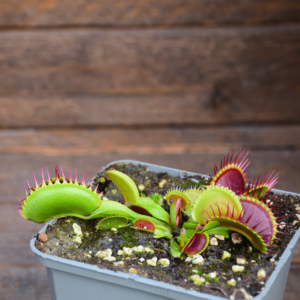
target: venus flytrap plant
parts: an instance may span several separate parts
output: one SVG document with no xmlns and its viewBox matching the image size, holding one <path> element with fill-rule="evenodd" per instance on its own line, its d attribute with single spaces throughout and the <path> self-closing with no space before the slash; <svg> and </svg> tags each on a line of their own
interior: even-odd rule
<svg viewBox="0 0 300 300">
<path fill-rule="evenodd" d="M 81 183 L 77 181 L 76 170 L 75 173 L 75 180 L 72 180 L 72 174 L 70 170 L 70 178 L 66 178 L 61 166 L 62 177 L 59 176 L 58 166 L 55 170 L 57 176 L 51 179 L 47 168 L 48 179 L 46 182 L 42 170 L 42 184 L 38 184 L 34 174 L 36 186 L 31 188 L 28 183 L 29 191 L 24 187 L 27 196 L 20 201 L 20 206 L 18 209 L 21 216 L 37 223 L 42 223 L 54 218 L 72 216 L 87 220 L 99 218 L 103 218 L 98 223 L 99 228 L 109 229 L 127 226 L 129 221 L 133 221 L 142 217 L 149 222 L 157 224 L 159 226 L 166 225 L 159 229 L 161 235 L 162 228 L 166 231 L 165 235 L 169 236 L 169 231 L 168 224 L 152 217 L 139 214 L 135 212 L 126 206 L 115 201 L 106 200 L 106 201 L 101 200 L 101 193 L 92 190 L 91 186 L 85 185 L 85 175 Z M 134 193 L 136 188 L 132 183 L 134 182 L 129 177 L 122 173 L 123 175 L 118 174 L 114 179 L 121 187 L 124 196 L 131 201 L 136 202 L 138 194 Z M 166 218 L 166 213 L 160 206 L 153 201 L 147 206 L 152 213 L 157 217 L 162 219 Z M 161 218 L 158 210 L 160 209 L 162 216 Z M 122 180 L 127 182 L 122 184 Z M 111 216 L 116 216 L 112 220 Z M 104 218 L 111 218 L 106 220 Z"/>
<path fill-rule="evenodd" d="M 130 177 L 121 172 L 113 170 L 107 171 L 107 175 L 120 189 L 125 201 L 124 205 L 116 201 L 106 200 L 102 200 L 100 195 L 90 187 L 85 185 L 85 182 L 79 183 L 76 178 L 73 183 L 70 172 L 70 179 L 65 178 L 62 167 L 61 169 L 63 176 L 61 179 L 56 166 L 56 177 L 51 180 L 49 176 L 48 182 L 44 182 L 39 186 L 36 181 L 36 187 L 30 189 L 29 194 L 26 198 L 22 200 L 20 209 L 22 216 L 36 222 L 44 222 L 54 217 L 73 216 L 86 220 L 99 219 L 96 226 L 97 230 L 111 230 L 109 229 L 131 226 L 136 229 L 151 232 L 155 238 L 165 237 L 171 239 L 172 235 L 171 225 L 173 229 L 177 229 L 181 222 L 182 211 L 190 206 L 190 199 L 182 193 L 177 191 L 169 192 L 166 197 L 170 207 L 170 215 L 158 204 L 150 198 L 144 197 L 139 197 L 139 193 L 135 184 Z M 201 235 L 195 232 L 195 237 L 191 236 L 188 231 L 188 240 L 183 247 L 181 253 L 191 240 Z M 205 239 L 205 249 L 208 243 L 208 235 L 201 234 Z M 42 197 L 36 191 L 41 187 L 45 189 L 41 191 Z M 173 196 L 178 198 L 173 204 Z M 72 203 L 72 199 L 75 199 L 75 203 Z M 41 197 L 45 201 L 40 201 Z M 83 203 L 82 207 L 79 202 Z"/>
<path fill-rule="evenodd" d="M 279 232 L 275 228 L 281 224 L 277 224 L 276 220 L 282 217 L 273 216 L 280 211 L 274 213 L 269 208 L 265 203 L 268 193 L 261 202 L 259 197 L 269 191 L 277 182 L 278 174 L 272 177 L 274 171 L 264 175 L 262 179 L 254 180 L 247 185 L 244 171 L 250 162 L 246 159 L 247 154 L 243 157 L 244 151 L 240 154 L 241 150 L 233 160 L 234 151 L 229 160 L 229 154 L 221 160 L 221 164 L 220 171 L 215 165 L 215 177 L 209 182 L 210 186 L 201 191 L 197 190 L 182 191 L 178 190 L 172 190 L 166 195 L 167 199 L 173 199 L 170 205 L 171 227 L 174 229 L 176 223 L 177 228 L 181 215 L 176 206 L 184 198 L 183 194 L 190 200 L 184 203 L 188 203 L 185 213 L 192 217 L 182 226 L 188 230 L 196 227 L 196 230 L 189 241 L 190 245 L 185 244 L 184 251 L 188 254 L 199 254 L 207 247 L 206 242 L 204 246 L 205 237 L 200 235 L 197 229 L 202 227 L 206 224 L 218 222 L 219 225 L 210 233 L 226 235 L 221 233 L 224 228 L 238 232 L 245 236 L 253 245 L 257 249 L 263 253 L 268 251 L 273 252 L 267 248 L 276 247 L 271 244 L 274 239 L 278 239 L 275 235 Z M 178 255 L 178 248 L 182 250 L 182 241 L 181 239 L 179 247 L 174 240 L 171 245 L 175 255 Z M 193 250 L 189 251 L 189 246 Z"/>
<path fill-rule="evenodd" d="M 209 245 L 209 235 L 216 234 L 222 235 L 228 238 L 228 231 L 232 230 L 240 233 L 249 239 L 253 246 L 261 252 L 266 252 L 276 237 L 277 218 L 273 215 L 280 211 L 273 213 L 269 206 L 265 204 L 267 195 L 261 201 L 258 197 L 271 189 L 277 181 L 278 175 L 272 177 L 273 173 L 270 172 L 259 181 L 259 177 L 246 185 L 245 170 L 249 163 L 244 152 L 240 153 L 234 158 L 234 152 L 229 159 L 229 154 L 221 160 L 220 171 L 215 165 L 215 176 L 211 178 L 208 186 L 197 189 L 182 190 L 178 188 L 169 190 L 165 196 L 170 209 L 169 213 L 158 203 L 162 196 L 153 194 L 153 199 L 147 197 L 140 197 L 139 191 L 133 180 L 124 173 L 114 170 L 109 170 L 105 173 L 109 179 L 115 183 L 122 193 L 124 200 L 124 204 L 114 201 L 101 199 L 101 195 L 96 190 L 92 190 L 93 183 L 89 186 L 85 184 L 85 175 L 81 183 L 77 181 L 76 174 L 74 181 L 70 170 L 70 178 L 66 178 L 61 167 L 62 177 L 59 176 L 58 167 L 54 168 L 57 176 L 51 179 L 47 168 L 48 180 L 44 181 L 44 175 L 42 170 L 42 184 L 38 184 L 35 176 L 36 187 L 29 187 L 29 192 L 24 186 L 27 196 L 21 201 L 20 214 L 25 218 L 40 223 L 56 218 L 67 216 L 74 216 L 85 220 L 98 219 L 96 230 L 108 230 L 131 226 L 136 229 L 153 233 L 153 238 L 160 238 L 164 237 L 170 239 L 170 249 L 173 257 L 179 257 L 184 253 L 189 256 L 202 253 Z M 183 223 L 183 216 L 190 217 L 187 221 Z"/>
<path fill-rule="evenodd" d="M 279 232 L 275 228 L 281 224 L 277 224 L 276 220 L 282 218 L 273 216 L 280 211 L 272 212 L 277 206 L 270 209 L 269 206 L 272 200 L 266 206 L 267 193 L 261 201 L 259 198 L 270 190 L 276 183 L 278 178 L 278 174 L 272 177 L 274 171 L 264 175 L 260 182 L 258 177 L 255 184 L 255 180 L 246 185 L 245 170 L 250 163 L 246 158 L 247 154 L 243 156 L 245 149 L 241 154 L 241 149 L 234 159 L 234 150 L 229 160 L 229 154 L 221 160 L 220 171 L 215 164 L 214 170 L 215 174 L 214 178 L 209 182 L 211 186 L 206 189 L 197 199 L 193 211 L 193 219 L 201 224 L 218 221 L 222 227 L 224 226 L 231 230 L 238 232 L 247 237 L 256 249 L 263 253 L 268 251 L 273 252 L 267 249 L 273 247 L 271 244 L 273 240 L 278 239 L 275 235 Z"/>
</svg>

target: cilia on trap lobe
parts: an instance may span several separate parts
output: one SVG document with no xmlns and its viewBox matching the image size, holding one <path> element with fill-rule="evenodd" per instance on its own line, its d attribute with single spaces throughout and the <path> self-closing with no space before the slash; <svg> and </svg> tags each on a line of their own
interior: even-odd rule
<svg viewBox="0 0 300 300">
<path fill-rule="evenodd" d="M 105 175 L 115 183 L 123 195 L 124 204 L 110 200 L 102 200 L 97 186 L 93 189 L 94 185 L 92 180 L 91 186 L 86 184 L 84 174 L 82 182 L 78 181 L 75 169 L 75 176 L 73 180 L 71 168 L 69 178 L 66 177 L 61 166 L 61 176 L 56 165 L 55 170 L 56 176 L 51 179 L 47 168 L 47 176 L 46 180 L 42 169 L 42 182 L 39 184 L 34 173 L 35 186 L 24 187 L 26 196 L 21 199 L 18 209 L 22 217 L 37 223 L 42 223 L 54 218 L 72 216 L 86 220 L 98 219 L 96 229 L 101 230 L 130 226 L 136 229 L 153 233 L 154 238 L 164 237 L 170 239 L 170 247 L 173 257 L 179 257 L 184 252 L 189 256 L 201 253 L 207 248 L 209 241 L 209 235 L 217 234 L 229 237 L 229 230 L 237 232 L 245 236 L 260 253 L 272 252 L 271 247 L 277 247 L 271 244 L 277 239 L 276 235 L 281 233 L 276 228 L 282 224 L 276 222 L 281 218 L 275 215 L 282 210 L 275 209 L 284 202 L 270 208 L 273 199 L 266 201 L 270 191 L 277 181 L 279 174 L 273 175 L 274 171 L 267 173 L 263 176 L 248 182 L 246 169 L 250 163 L 245 152 L 240 150 L 237 154 L 229 154 L 221 159 L 220 167 L 214 166 L 214 174 L 204 185 L 197 189 L 182 190 L 178 188 L 169 190 L 164 197 L 168 204 L 168 210 L 164 209 L 161 204 L 148 197 L 140 197 L 136 184 L 129 176 L 116 170 L 108 170 Z"/>
</svg>

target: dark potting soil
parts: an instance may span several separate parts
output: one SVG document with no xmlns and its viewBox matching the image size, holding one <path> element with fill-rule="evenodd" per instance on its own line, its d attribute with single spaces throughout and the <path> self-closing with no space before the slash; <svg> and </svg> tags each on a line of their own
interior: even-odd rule
<svg viewBox="0 0 300 300">
<path fill-rule="evenodd" d="M 47 241 L 41 236 L 36 242 L 36 247 L 43 252 L 49 254 L 99 266 L 100 268 L 132 273 L 145 277 L 170 283 L 183 288 L 195 290 L 227 298 L 233 296 L 237 299 L 249 299 L 249 295 L 256 296 L 264 287 L 276 264 L 295 232 L 299 227 L 300 201 L 299 197 L 286 194 L 277 194 L 270 206 L 271 208 L 284 201 L 276 210 L 283 210 L 275 216 L 285 216 L 277 221 L 284 224 L 279 230 L 287 234 L 276 234 L 279 239 L 272 243 L 276 246 L 270 249 L 275 252 L 262 254 L 257 251 L 246 238 L 238 234 L 238 240 L 235 233 L 230 233 L 230 239 L 225 239 L 221 236 L 211 236 L 210 245 L 201 255 L 204 260 L 201 264 L 196 264 L 183 253 L 180 258 L 174 258 L 171 254 L 169 246 L 170 240 L 165 238 L 155 239 L 151 233 L 137 230 L 130 227 L 120 228 L 116 230 L 96 231 L 95 226 L 97 220 L 85 221 L 74 217 L 60 218 L 54 225 L 48 225 L 46 231 Z M 156 193 L 162 195 L 161 203 L 168 212 L 169 208 L 163 197 L 171 188 L 178 187 L 182 189 L 198 188 L 206 184 L 205 179 L 200 176 L 189 177 L 183 173 L 183 178 L 171 176 L 166 173 L 151 172 L 143 165 L 121 164 L 111 165 L 109 169 L 115 169 L 123 172 L 130 176 L 137 185 L 142 196 L 150 196 Z M 123 198 L 121 193 L 118 189 L 106 176 L 104 171 L 97 174 L 94 183 L 94 187 L 99 184 L 98 191 L 103 193 L 102 199 L 114 200 L 123 203 Z M 233 272 L 233 266 L 243 266 L 244 270 L 240 272 Z M 274 194 L 270 193 L 267 199 L 272 199 Z M 230 253 L 228 258 L 224 259 L 224 255 Z M 200 182 L 195 184 L 195 179 Z"/>
</svg>

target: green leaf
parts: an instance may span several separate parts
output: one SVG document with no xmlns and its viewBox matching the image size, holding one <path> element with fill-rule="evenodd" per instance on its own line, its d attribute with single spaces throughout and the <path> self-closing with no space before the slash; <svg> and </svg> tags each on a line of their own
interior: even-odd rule
<svg viewBox="0 0 300 300">
<path fill-rule="evenodd" d="M 161 195 L 157 193 L 153 193 L 150 197 L 153 201 L 160 205 L 162 205 L 162 203 L 160 201 L 162 200 L 162 196 Z"/>
<path fill-rule="evenodd" d="M 194 230 L 196 229 L 187 229 L 186 228 L 184 237 L 185 239 L 185 245 L 192 239 L 193 235 L 197 232 L 202 232 L 197 230 L 199 229 Z M 178 242 L 180 242 L 180 244 L 182 240 L 182 236 L 181 235 L 177 237 Z"/>
<path fill-rule="evenodd" d="M 229 229 L 227 227 L 223 226 L 218 226 L 220 227 L 216 227 L 209 230 L 205 231 L 206 233 L 211 235 L 215 234 L 222 235 L 227 238 L 229 238 Z"/>
<path fill-rule="evenodd" d="M 197 231 L 198 230 L 192 229 L 187 229 L 185 232 L 185 241 L 186 243 L 190 241 L 193 236 Z"/>
<path fill-rule="evenodd" d="M 194 208 L 190 205 L 186 205 L 185 209 L 183 211 L 187 216 L 191 217 L 193 209 Z"/>
<path fill-rule="evenodd" d="M 179 241 L 179 245 L 180 249 L 184 248 L 185 244 L 185 242 L 186 230 L 183 228 L 182 227 L 179 238 L 176 239 Z"/>
<path fill-rule="evenodd" d="M 105 173 L 109 178 L 111 180 L 115 183 L 121 192 L 124 198 L 125 202 L 134 203 L 138 203 L 139 201 L 139 192 L 133 180 L 127 175 L 119 171 L 113 170 L 109 170 Z"/>
<path fill-rule="evenodd" d="M 158 204 L 153 200 L 149 198 L 145 198 L 143 197 L 139 199 L 139 203 L 130 205 L 129 208 L 131 208 L 131 206 L 135 206 L 140 207 L 146 210 L 149 214 L 155 218 L 163 221 L 169 224 L 170 224 L 170 217 L 168 213 Z"/>
<path fill-rule="evenodd" d="M 219 226 L 220 224 L 220 223 L 216 221 L 212 221 L 210 222 L 206 225 L 205 226 L 202 231 L 207 231 L 211 229 Z"/>
<path fill-rule="evenodd" d="M 160 225 L 156 225 L 153 237 L 156 238 L 160 238 L 165 237 L 169 239 L 173 238 L 172 237 L 172 234 L 170 229 L 164 226 Z"/>
<path fill-rule="evenodd" d="M 196 227 L 200 224 L 198 222 L 194 221 L 192 217 L 190 217 L 187 222 L 186 221 L 183 225 L 183 228 L 189 229 L 193 229 L 198 228 Z"/>
<path fill-rule="evenodd" d="M 110 217 L 107 217 L 99 221 L 99 222 L 96 227 L 97 230 L 109 230 L 113 228 L 117 228 L 116 229 L 123 227 L 126 227 L 130 225 L 129 221 L 127 218 L 118 216 L 114 216 Z"/>
<path fill-rule="evenodd" d="M 179 245 L 178 245 L 174 239 L 173 238 L 170 242 L 170 249 L 171 253 L 173 256 L 174 257 L 180 257 L 181 253 Z"/>
<path fill-rule="evenodd" d="M 202 179 L 197 183 L 196 188 L 198 188 L 202 185 L 206 185 L 206 186 L 210 184 L 205 181 L 207 180 Z"/>
<path fill-rule="evenodd" d="M 182 227 L 186 229 L 195 229 L 198 225 L 198 223 L 193 224 L 185 222 Z"/>
<path fill-rule="evenodd" d="M 168 224 L 162 221 L 152 217 L 140 214 L 137 213 L 133 211 L 126 206 L 116 201 L 107 200 L 103 200 L 101 206 L 94 211 L 91 215 L 82 217 L 82 218 L 87 220 L 104 217 L 111 216 L 120 216 L 125 217 L 130 220 L 133 221 L 136 219 L 143 218 L 153 222 L 157 225 L 162 225 L 168 227 L 169 227 Z"/>
</svg>

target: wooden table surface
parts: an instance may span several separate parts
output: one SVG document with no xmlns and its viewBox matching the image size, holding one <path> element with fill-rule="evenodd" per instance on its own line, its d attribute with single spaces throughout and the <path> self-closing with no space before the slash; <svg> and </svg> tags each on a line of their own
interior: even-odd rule
<svg viewBox="0 0 300 300">
<path fill-rule="evenodd" d="M 45 268 L 37 263 L 29 248 L 29 239 L 43 226 L 20 218 L 17 209 L 17 201 L 20 193 L 24 194 L 22 186 L 26 184 L 26 178 L 33 185 L 32 171 L 41 179 L 41 168 L 49 167 L 53 176 L 55 164 L 61 165 L 66 169 L 77 168 L 80 177 L 86 172 L 87 178 L 91 178 L 104 166 L 111 161 L 125 159 L 133 159 L 201 173 L 212 173 L 214 161 L 218 163 L 221 156 L 236 147 L 245 147 L 250 151 L 249 156 L 251 163 L 249 169 L 250 179 L 273 168 L 281 174 L 277 188 L 300 193 L 299 178 L 300 158 L 299 139 L 295 138 L 300 136 L 300 126 L 261 126 L 257 127 L 249 126 L 237 127 L 204 129 L 194 128 L 136 129 L 68 129 L 38 130 L 29 129 L 19 130 L 0 130 L 0 137 L 1 142 L 0 147 L 0 233 L 1 237 L 0 248 L 0 299 L 46 300 L 50 299 Z M 300 240 L 296 247 L 285 293 L 284 300 L 299 300 L 300 288 L 299 284 L 300 276 Z M 285 148 L 285 144 L 289 144 L 289 148 Z"/>
</svg>

